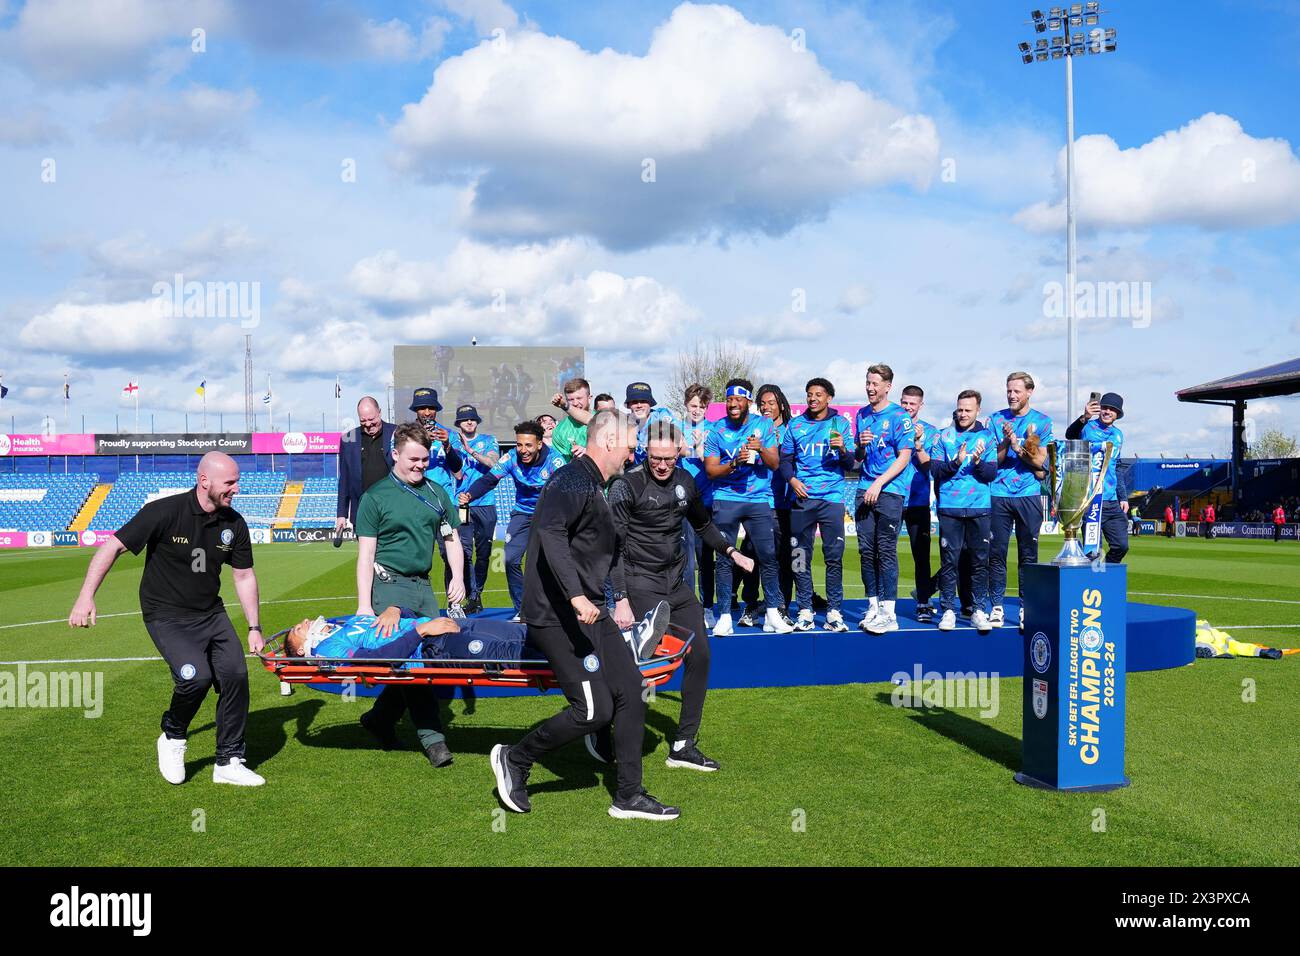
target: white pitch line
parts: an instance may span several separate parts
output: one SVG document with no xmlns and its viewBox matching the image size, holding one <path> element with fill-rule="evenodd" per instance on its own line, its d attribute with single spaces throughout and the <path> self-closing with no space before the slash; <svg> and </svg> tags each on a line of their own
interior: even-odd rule
<svg viewBox="0 0 1300 956">
<path fill-rule="evenodd" d="M 1256 603 L 1270 603 L 1294 605 L 1300 605 L 1300 600 L 1271 599 L 1265 598 L 1256 598 L 1226 595 L 1201 595 L 1155 592 L 1138 592 L 1130 591 L 1129 595 L 1146 596 L 1152 596 L 1181 598 L 1193 600 L 1225 600 Z"/>
<path fill-rule="evenodd" d="M 1251 625 L 1223 626 L 1217 629 L 1226 631 L 1241 630 L 1251 629 L 1249 630 L 1263 629 L 1267 630 L 1274 629 L 1289 629 L 1300 628 L 1300 624 L 1274 624 L 1270 625 Z"/>
<path fill-rule="evenodd" d="M 146 657 L 102 658 L 72 659 L 28 660 L 0 661 L 0 665 L 35 665 L 58 664 L 106 663 L 160 661 L 164 659 L 159 656 Z"/>
<path fill-rule="evenodd" d="M 353 600 L 354 596 L 333 596 L 259 601 L 259 605 L 276 605 L 298 603 L 307 603 L 317 601 Z M 0 630 L 53 624 L 66 623 L 68 618 L 64 618 L 16 623 L 0 625 Z M 96 614 L 96 620 L 101 619 L 131 616 L 139 616 L 142 612 L 137 610 L 128 612 L 117 612 L 105 614 Z M 505 593 L 507 589 L 485 589 L 482 593 Z M 223 604 L 227 608 L 239 607 L 238 602 Z"/>
</svg>

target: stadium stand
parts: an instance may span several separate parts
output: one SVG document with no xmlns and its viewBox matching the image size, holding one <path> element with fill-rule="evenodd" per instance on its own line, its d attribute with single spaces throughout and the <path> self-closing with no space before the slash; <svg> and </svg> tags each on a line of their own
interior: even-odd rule
<svg viewBox="0 0 1300 956">
<path fill-rule="evenodd" d="M 98 483 L 98 475 L 91 473 L 65 475 L 9 474 L 0 475 L 0 529 L 17 531 L 66 530 Z"/>
</svg>

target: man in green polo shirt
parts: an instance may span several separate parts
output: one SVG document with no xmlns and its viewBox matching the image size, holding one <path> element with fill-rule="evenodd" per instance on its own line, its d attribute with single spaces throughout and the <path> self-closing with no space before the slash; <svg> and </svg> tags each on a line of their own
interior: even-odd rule
<svg viewBox="0 0 1300 956">
<path fill-rule="evenodd" d="M 437 617 L 441 611 L 428 579 L 438 539 L 444 540 L 446 560 L 452 575 L 446 589 L 449 607 L 464 600 L 463 571 L 464 555 L 456 534 L 459 514 L 443 487 L 424 477 L 429 464 L 430 439 L 420 423 L 399 425 L 393 436 L 393 467 L 388 476 L 372 485 L 362 497 L 355 525 L 359 547 L 357 567 L 358 615 L 375 615 L 375 608 L 401 607 L 423 617 Z M 394 727 L 405 711 L 409 710 L 424 753 L 435 768 L 453 762 L 442 731 L 436 696 L 430 686 L 387 685 L 370 711 L 361 717 L 361 723 L 387 750 L 398 747 Z"/>
<path fill-rule="evenodd" d="M 568 414 L 554 429 L 551 442 L 553 452 L 557 454 L 564 463 L 568 463 L 578 454 L 584 453 L 587 439 L 587 426 L 592 416 L 590 409 L 590 386 L 587 380 L 579 377 L 564 382 L 562 396 L 557 394 L 551 401 L 557 407 L 566 410 Z"/>
</svg>

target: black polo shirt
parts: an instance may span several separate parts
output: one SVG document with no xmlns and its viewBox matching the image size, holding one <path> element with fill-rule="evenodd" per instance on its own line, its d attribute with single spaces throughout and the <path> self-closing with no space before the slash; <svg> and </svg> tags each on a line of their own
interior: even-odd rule
<svg viewBox="0 0 1300 956">
<path fill-rule="evenodd" d="M 203 617 L 221 606 L 220 594 L 221 568 L 225 563 L 236 569 L 250 569 L 253 565 L 250 535 L 244 518 L 232 508 L 218 508 L 209 514 L 199 506 L 197 487 L 186 492 L 157 499 L 144 505 L 132 519 L 115 533 L 118 540 L 135 555 L 147 547 L 145 565 L 139 591 L 143 620 Z"/>
</svg>

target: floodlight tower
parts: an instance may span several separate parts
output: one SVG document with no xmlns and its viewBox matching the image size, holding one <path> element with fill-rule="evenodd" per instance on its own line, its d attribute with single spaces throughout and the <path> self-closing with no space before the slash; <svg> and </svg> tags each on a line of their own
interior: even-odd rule
<svg viewBox="0 0 1300 956">
<path fill-rule="evenodd" d="M 1021 41 L 1017 48 L 1024 65 L 1065 59 L 1067 138 L 1066 163 L 1066 202 L 1067 278 L 1065 295 L 1067 324 L 1067 421 L 1075 420 L 1077 364 L 1077 329 L 1075 311 L 1076 263 L 1073 193 L 1074 159 L 1074 124 L 1072 63 L 1074 57 L 1116 51 L 1116 29 L 1099 26 L 1102 13 L 1098 0 L 1051 8 L 1046 15 L 1040 10 L 1031 10 L 1031 22 L 1036 34 L 1051 34 L 1050 38 L 1038 37 L 1033 44 Z"/>
</svg>

